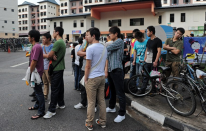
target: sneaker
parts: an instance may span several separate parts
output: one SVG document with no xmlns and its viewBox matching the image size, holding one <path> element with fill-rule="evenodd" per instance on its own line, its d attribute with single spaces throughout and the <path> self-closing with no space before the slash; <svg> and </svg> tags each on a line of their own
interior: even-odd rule
<svg viewBox="0 0 206 131">
<path fill-rule="evenodd" d="M 47 111 L 47 112 L 43 117 L 43 118 L 48 119 L 57 114 L 55 113 L 57 112 L 53 113 L 49 111 Z"/>
<path fill-rule="evenodd" d="M 76 105 L 73 107 L 76 109 L 87 108 L 84 106 L 80 103 Z"/>
<path fill-rule="evenodd" d="M 60 107 L 57 103 L 56 109 L 65 109 L 66 106 L 65 105 L 61 106 Z"/>
<path fill-rule="evenodd" d="M 102 128 L 106 128 L 106 125 L 101 125 L 98 119 L 96 119 L 96 124 L 102 127 Z"/>
<path fill-rule="evenodd" d="M 108 107 L 106 109 L 107 114 L 109 112 L 115 113 L 113 112 L 116 112 L 116 108 L 112 109 Z"/>
<path fill-rule="evenodd" d="M 125 119 L 125 115 L 123 116 L 118 115 L 114 120 L 114 122 L 119 123 L 121 122 Z"/>
<path fill-rule="evenodd" d="M 87 126 L 87 124 L 84 125 L 86 126 L 88 130 L 93 130 L 92 124 L 91 126 Z"/>
<path fill-rule="evenodd" d="M 97 111 L 97 107 L 95 107 L 95 114 Z"/>
</svg>

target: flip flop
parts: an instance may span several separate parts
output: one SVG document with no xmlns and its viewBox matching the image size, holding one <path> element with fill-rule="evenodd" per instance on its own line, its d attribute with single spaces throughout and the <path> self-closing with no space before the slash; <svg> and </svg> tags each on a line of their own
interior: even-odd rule
<svg viewBox="0 0 206 131">
<path fill-rule="evenodd" d="M 38 108 L 33 107 L 29 107 L 28 110 L 38 110 Z"/>
<path fill-rule="evenodd" d="M 33 120 L 43 117 L 45 115 L 36 114 L 30 118 Z"/>
</svg>

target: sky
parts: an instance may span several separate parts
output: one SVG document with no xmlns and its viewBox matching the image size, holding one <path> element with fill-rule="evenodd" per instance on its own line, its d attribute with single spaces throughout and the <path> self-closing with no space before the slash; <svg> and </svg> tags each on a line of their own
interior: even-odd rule
<svg viewBox="0 0 206 131">
<path fill-rule="evenodd" d="M 43 1 L 41 0 L 18 0 L 18 5 L 23 3 L 25 1 L 32 2 L 30 3 L 39 4 L 36 2 Z M 57 3 L 60 3 L 59 0 L 56 0 Z"/>
</svg>

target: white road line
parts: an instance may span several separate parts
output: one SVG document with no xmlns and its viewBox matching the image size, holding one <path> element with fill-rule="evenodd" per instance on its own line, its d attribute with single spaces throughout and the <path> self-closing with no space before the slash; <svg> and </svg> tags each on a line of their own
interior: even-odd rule
<svg viewBox="0 0 206 131">
<path fill-rule="evenodd" d="M 10 67 L 16 67 L 24 64 L 29 63 L 29 61 L 27 62 L 21 63 Z"/>
</svg>

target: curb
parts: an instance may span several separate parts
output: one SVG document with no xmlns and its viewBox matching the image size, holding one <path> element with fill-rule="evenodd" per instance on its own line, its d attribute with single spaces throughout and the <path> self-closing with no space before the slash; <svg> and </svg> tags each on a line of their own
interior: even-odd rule
<svg viewBox="0 0 206 131">
<path fill-rule="evenodd" d="M 152 110 L 142 105 L 137 102 L 133 101 L 126 95 L 124 96 L 126 96 L 126 100 L 127 104 L 133 108 L 137 111 L 145 115 L 149 118 L 159 123 L 163 126 L 166 126 L 170 128 L 175 130 L 176 131 L 202 131 L 198 129 L 185 124 L 181 122 L 170 118 Z"/>
</svg>

